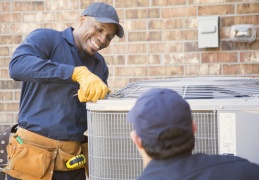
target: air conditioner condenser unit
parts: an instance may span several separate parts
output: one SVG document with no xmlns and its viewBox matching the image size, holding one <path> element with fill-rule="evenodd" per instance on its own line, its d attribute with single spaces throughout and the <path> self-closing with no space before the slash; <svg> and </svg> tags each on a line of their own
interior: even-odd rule
<svg viewBox="0 0 259 180">
<path fill-rule="evenodd" d="M 259 79 L 252 78 L 175 78 L 173 79 L 168 79 L 138 82 L 130 84 L 116 93 L 106 99 L 97 101 L 96 103 L 87 103 L 88 129 L 89 165 L 89 176 L 90 180 L 133 180 L 137 178 L 143 170 L 142 160 L 137 150 L 129 136 L 133 126 L 127 122 L 127 114 L 134 104 L 139 96 L 151 88 L 168 88 L 176 91 L 186 99 L 191 106 L 193 118 L 197 125 L 195 148 L 192 153 L 221 154 L 237 155 L 259 164 L 259 157 L 258 155 L 259 143 L 256 139 L 259 135 L 258 129 L 259 125 Z"/>
</svg>

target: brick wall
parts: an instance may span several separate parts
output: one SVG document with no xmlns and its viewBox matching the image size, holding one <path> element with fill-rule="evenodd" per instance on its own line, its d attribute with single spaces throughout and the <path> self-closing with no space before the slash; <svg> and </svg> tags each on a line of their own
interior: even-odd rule
<svg viewBox="0 0 259 180">
<path fill-rule="evenodd" d="M 120 39 L 116 38 L 107 49 L 100 51 L 105 57 L 110 70 L 109 86 L 113 90 L 118 90 L 131 82 L 148 79 L 172 77 L 211 76 L 244 76 L 259 77 L 259 0 L 131 0 L 104 0 L 102 1 L 113 5 L 117 10 L 123 25 L 126 31 L 124 38 Z M 17 118 L 17 114 L 19 106 L 19 95 L 21 83 L 15 82 L 9 78 L 8 71 L 8 65 L 13 51 L 29 32 L 36 28 L 44 27 L 62 30 L 68 26 L 73 26 L 82 11 L 92 0 L 0 0 L 0 47 L 0 122 L 6 124 L 15 122 Z M 197 16 L 218 15 L 220 18 L 220 46 L 217 48 L 198 49 Z M 257 40 L 252 43 L 239 43 L 230 41 L 229 36 L 230 27 L 235 24 L 254 24 L 257 28 Z"/>
</svg>

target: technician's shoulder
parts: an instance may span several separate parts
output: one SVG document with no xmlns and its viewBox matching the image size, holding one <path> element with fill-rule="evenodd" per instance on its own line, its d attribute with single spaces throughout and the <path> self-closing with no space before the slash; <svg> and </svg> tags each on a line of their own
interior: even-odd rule
<svg viewBox="0 0 259 180">
<path fill-rule="evenodd" d="M 58 34 L 61 32 L 53 29 L 47 28 L 39 28 L 34 30 L 30 33 L 43 33 L 54 34 Z"/>
<path fill-rule="evenodd" d="M 229 155 L 209 155 L 199 154 L 193 156 L 193 160 L 197 160 L 195 163 L 195 170 L 187 176 L 186 177 L 191 179 L 195 179 L 194 177 L 204 178 L 205 179 L 216 180 L 220 179 L 223 180 L 227 179 L 244 180 L 248 179 L 251 180 L 259 180 L 259 165 L 256 164 L 249 161 L 248 160 L 241 157 Z"/>
<path fill-rule="evenodd" d="M 225 176 L 229 176 L 227 175 L 228 173 L 230 178 L 231 177 L 236 180 L 248 180 L 246 179 L 253 180 L 259 180 L 259 165 L 251 162 L 246 159 L 239 157 L 234 156 L 227 159 L 229 160 L 225 162 L 227 163 L 223 163 L 220 165 L 219 172 L 222 172 Z M 222 177 L 221 179 L 223 179 Z"/>
<path fill-rule="evenodd" d="M 38 28 L 40 29 L 36 29 L 32 31 L 32 32 L 28 34 L 27 39 L 33 38 L 46 39 L 51 38 L 49 39 L 55 38 L 55 39 L 59 37 L 60 35 L 61 37 L 61 32 L 53 29 L 43 28 Z"/>
<path fill-rule="evenodd" d="M 193 161 L 196 163 L 200 162 L 200 164 L 211 165 L 209 166 L 222 164 L 229 163 L 237 163 L 242 162 L 249 163 L 249 161 L 248 160 L 237 156 L 227 155 L 214 155 L 200 154 L 196 154 L 192 156 Z"/>
</svg>

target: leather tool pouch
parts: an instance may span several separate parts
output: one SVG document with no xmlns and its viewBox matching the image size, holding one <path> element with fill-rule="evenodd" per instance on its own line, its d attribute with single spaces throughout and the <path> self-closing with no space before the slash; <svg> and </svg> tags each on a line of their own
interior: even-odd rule
<svg viewBox="0 0 259 180">
<path fill-rule="evenodd" d="M 65 162 L 72 157 L 82 152 L 85 155 L 86 159 L 88 155 L 87 150 L 87 143 L 76 146 L 74 142 L 70 147 L 70 143 L 64 145 L 65 151 L 73 153 L 69 154 L 56 147 L 52 144 L 40 143 L 34 144 L 43 138 L 36 138 L 39 136 L 26 130 L 26 135 L 28 132 L 29 133 L 27 138 L 22 138 L 23 142 L 23 144 L 16 139 L 18 134 L 21 134 L 21 137 L 25 135 L 20 133 L 24 131 L 22 130 L 14 135 L 15 136 L 10 137 L 10 143 L 9 140 L 9 134 L 7 139 L 5 149 L 7 149 L 7 153 L 5 153 L 5 158 L 6 160 L 2 170 L 4 172 L 15 178 L 25 180 L 51 180 L 54 170 L 59 171 L 69 171 L 74 169 L 68 169 L 65 166 Z M 31 139 L 37 139 L 37 141 L 29 140 L 28 137 L 34 137 Z M 84 166 L 80 166 L 75 169 L 84 168 Z M 88 169 L 85 165 L 85 167 L 88 171 Z M 46 141 L 44 136 L 44 141 Z M 0 178 L 1 180 L 5 178 Z"/>
<path fill-rule="evenodd" d="M 38 179 L 45 180 L 51 180 L 52 178 L 54 166 L 54 162 L 56 154 L 54 148 L 49 148 L 47 147 L 24 142 L 23 144 L 19 144 L 19 143 L 15 137 L 16 136 L 14 136 L 10 138 L 10 142 L 7 146 L 7 151 L 8 157 L 7 155 L 8 162 L 3 171 L 4 172 L 15 178 L 25 180 L 40 180 Z"/>
<path fill-rule="evenodd" d="M 44 149 L 24 143 L 25 144 L 19 144 L 16 139 L 12 136 L 11 141 L 7 147 L 8 155 L 8 164 L 4 170 L 2 170 L 13 177 L 21 179 L 42 179 L 45 175 L 47 176 L 43 179 L 52 179 L 50 178 L 45 178 L 48 176 L 47 172 L 50 166 L 50 164 L 52 160 L 52 153 Z"/>
</svg>

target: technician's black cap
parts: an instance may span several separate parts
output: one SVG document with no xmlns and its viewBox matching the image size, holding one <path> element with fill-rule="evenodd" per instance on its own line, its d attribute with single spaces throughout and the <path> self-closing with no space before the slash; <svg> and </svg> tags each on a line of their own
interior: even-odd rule
<svg viewBox="0 0 259 180">
<path fill-rule="evenodd" d="M 165 145 L 173 145 L 178 144 L 184 142 L 188 138 L 193 135 L 191 110 L 189 104 L 176 92 L 172 90 L 163 88 L 155 88 L 146 92 L 138 99 L 133 107 L 129 112 L 127 118 L 128 121 L 133 124 L 133 128 L 141 139 L 146 144 L 152 145 L 159 144 L 158 139 L 159 135 L 166 130 L 172 128 L 178 128 L 184 130 L 186 133 L 186 135 L 178 137 L 177 139 L 168 140 Z"/>
<path fill-rule="evenodd" d="M 124 34 L 124 30 L 122 26 L 119 23 L 119 18 L 117 13 L 115 9 L 110 5 L 105 3 L 99 2 L 95 2 L 91 4 L 82 12 L 82 16 L 90 16 L 95 18 L 98 22 L 103 23 L 112 23 L 117 25 L 117 30 L 116 35 L 120 38 L 122 38 Z"/>
</svg>

